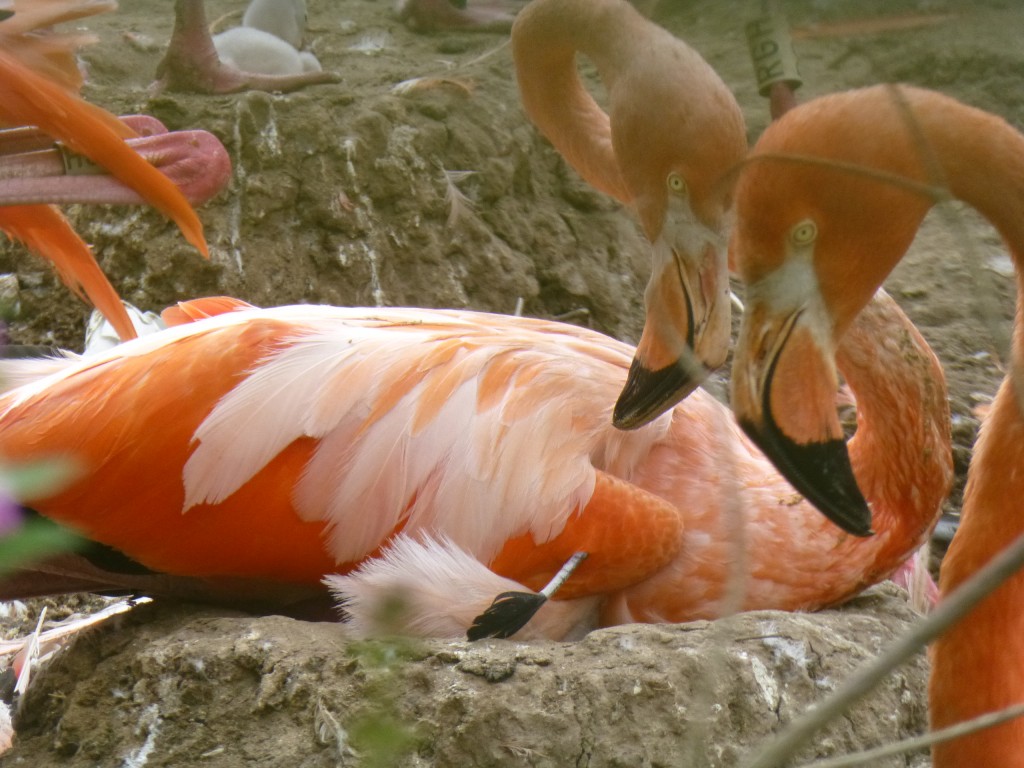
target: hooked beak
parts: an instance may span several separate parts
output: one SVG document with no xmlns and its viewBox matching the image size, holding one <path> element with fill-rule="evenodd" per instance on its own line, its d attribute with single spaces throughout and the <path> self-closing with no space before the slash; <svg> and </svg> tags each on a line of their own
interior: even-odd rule
<svg viewBox="0 0 1024 768">
<path fill-rule="evenodd" d="M 812 310 L 805 307 L 787 314 L 773 313 L 750 301 L 750 295 L 734 361 L 732 376 L 732 408 L 742 429 L 775 465 L 796 490 L 843 530 L 858 536 L 872 536 L 870 510 L 856 482 L 835 406 L 837 380 L 830 349 L 824 349 L 820 340 L 828 335 L 816 331 Z"/>
<path fill-rule="evenodd" d="M 680 402 L 701 384 L 709 371 L 722 365 L 727 357 L 730 332 L 730 310 L 727 266 L 724 254 L 707 242 L 699 260 L 659 239 L 654 248 L 654 269 L 645 293 L 646 314 L 645 327 L 625 384 L 613 411 L 613 425 L 620 429 L 634 429 L 644 425 Z"/>
</svg>

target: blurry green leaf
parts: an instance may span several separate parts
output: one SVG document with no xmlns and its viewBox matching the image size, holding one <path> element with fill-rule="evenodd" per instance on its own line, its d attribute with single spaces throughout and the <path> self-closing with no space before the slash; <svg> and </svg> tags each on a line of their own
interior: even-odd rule
<svg viewBox="0 0 1024 768">
<path fill-rule="evenodd" d="M 84 541 L 71 531 L 45 519 L 37 518 L 29 520 L 14 532 L 0 539 L 0 575 L 38 559 L 77 548 Z"/>
<path fill-rule="evenodd" d="M 43 497 L 59 492 L 61 488 L 76 477 L 80 471 L 76 462 L 72 458 L 57 457 L 25 464 L 0 466 L 0 487 L 16 500 L 20 500 Z"/>
<path fill-rule="evenodd" d="M 414 729 L 396 719 L 393 715 L 381 708 L 366 714 L 356 720 L 350 727 L 351 743 L 362 759 L 362 764 L 367 768 L 388 768 L 398 763 L 400 758 L 417 748 L 418 737 Z"/>
</svg>

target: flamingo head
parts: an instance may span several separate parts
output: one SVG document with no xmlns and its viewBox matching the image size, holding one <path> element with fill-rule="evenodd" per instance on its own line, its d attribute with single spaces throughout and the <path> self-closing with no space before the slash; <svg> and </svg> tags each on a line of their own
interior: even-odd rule
<svg viewBox="0 0 1024 768">
<path fill-rule="evenodd" d="M 732 371 L 732 407 L 742 428 L 798 491 L 842 529 L 859 536 L 871 535 L 871 511 L 857 484 L 835 406 L 838 379 L 833 358 L 838 340 L 905 252 L 932 200 L 921 193 L 922 163 L 899 109 L 887 109 L 882 90 L 872 89 L 823 98 L 794 109 L 767 130 L 743 168 L 735 192 L 737 224 L 729 248 L 746 288 L 746 303 Z"/>
<path fill-rule="evenodd" d="M 641 426 L 682 400 L 700 384 L 709 369 L 720 367 L 727 357 L 730 334 L 730 309 L 727 253 L 728 233 L 731 223 L 731 192 L 725 178 L 728 172 L 747 152 L 745 125 L 735 100 L 710 68 L 701 67 L 691 64 L 691 78 L 682 86 L 665 77 L 664 88 L 681 88 L 680 93 L 647 96 L 648 103 L 669 105 L 661 119 L 632 122 L 612 107 L 613 138 L 625 182 L 632 194 L 632 202 L 653 249 L 652 273 L 645 293 L 645 325 L 628 378 L 612 414 L 615 426 L 628 429 Z M 703 88 L 695 84 L 702 72 L 705 77 Z"/>
</svg>

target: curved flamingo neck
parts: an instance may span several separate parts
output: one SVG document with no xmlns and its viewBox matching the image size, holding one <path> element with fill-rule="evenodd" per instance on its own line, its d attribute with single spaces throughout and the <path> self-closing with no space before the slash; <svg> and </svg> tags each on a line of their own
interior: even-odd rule
<svg viewBox="0 0 1024 768">
<path fill-rule="evenodd" d="M 560 3 L 533 3 L 520 13 L 513 28 L 512 45 L 518 83 L 524 108 L 533 122 L 563 156 L 591 185 L 629 205 L 634 197 L 623 179 L 613 145 L 610 118 L 589 93 L 578 74 L 575 59 L 577 51 L 594 61 L 606 83 L 613 81 L 616 74 L 628 61 L 619 40 L 621 35 L 634 39 L 647 21 L 629 5 L 618 0 L 568 0 Z"/>
<path fill-rule="evenodd" d="M 857 398 L 857 431 L 848 445 L 858 484 L 872 505 L 874 529 L 888 555 L 879 555 L 879 570 L 892 570 L 925 540 L 950 489 L 953 477 L 949 407 L 944 375 L 938 359 L 919 332 L 891 298 L 881 292 L 860 313 L 838 346 L 836 362 Z"/>
<path fill-rule="evenodd" d="M 1024 701 L 1024 615 L 1024 574 L 1018 572 L 933 644 L 929 704 L 932 728 L 938 729 Z M 1024 530 L 1024 420 L 1009 377 L 1002 384 L 974 449 L 959 527 L 943 562 L 940 583 L 941 594 L 948 595 Z M 934 768 L 955 768 L 966 765 L 983 765 L 989 768 L 1021 768 L 1024 752 L 1024 724 L 1019 719 L 934 747 Z"/>
<path fill-rule="evenodd" d="M 1021 365 L 1024 360 L 1024 330 L 1020 292 L 1024 286 L 1024 137 L 1000 118 L 934 94 L 911 93 L 912 102 L 943 178 L 954 196 L 972 205 L 997 228 L 1009 249 L 1017 268 L 1018 304 L 1010 373 L 1002 383 L 974 450 L 962 512 L 962 522 L 943 563 L 939 589 L 946 595 L 1024 530 L 1024 416 L 1021 405 Z M 933 728 L 943 727 L 1024 700 L 1024 672 L 1019 661 L 1024 655 L 1024 574 L 1019 572 L 934 644 L 930 704 Z M 991 768 L 1019 768 L 1024 762 L 1024 723 L 1019 719 L 934 748 L 935 768 L 982 764 Z"/>
<path fill-rule="evenodd" d="M 847 536 L 802 499 L 730 420 L 725 421 L 716 401 L 698 392 L 678 406 L 669 432 L 638 467 L 631 481 L 685 510 L 684 542 L 675 563 L 623 593 L 632 619 L 678 621 L 718 617 L 735 552 L 735 535 L 726 507 L 738 497 L 743 503 L 746 592 L 745 609 L 769 606 L 785 610 L 815 610 L 847 599 L 861 590 L 891 575 L 927 537 L 952 482 L 951 436 L 943 373 L 933 352 L 893 300 L 881 292 L 856 319 L 839 343 L 838 364 L 858 397 L 858 431 L 850 446 L 857 477 L 873 506 L 875 536 L 862 538 Z M 694 435 L 713 434 L 720 450 L 708 450 Z"/>
<path fill-rule="evenodd" d="M 520 13 L 513 28 L 512 45 L 522 102 L 531 120 L 567 160 L 592 185 L 636 209 L 649 239 L 655 240 L 660 233 L 668 204 L 667 177 L 673 170 L 686 177 L 693 209 L 710 225 L 717 226 L 728 201 L 727 185 L 718 183 L 725 172 L 743 157 L 747 149 L 743 116 L 730 90 L 698 53 L 665 30 L 646 19 L 625 0 L 535 0 Z M 577 52 L 593 61 L 608 92 L 608 114 L 597 104 L 580 79 L 575 62 Z"/>
</svg>

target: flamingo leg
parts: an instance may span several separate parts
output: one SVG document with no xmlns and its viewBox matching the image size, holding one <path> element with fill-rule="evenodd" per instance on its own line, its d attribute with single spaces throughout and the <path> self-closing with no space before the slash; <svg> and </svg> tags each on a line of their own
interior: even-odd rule
<svg viewBox="0 0 1024 768">
<path fill-rule="evenodd" d="M 498 595 L 489 607 L 480 616 L 476 617 L 467 632 L 467 639 L 471 641 L 487 638 L 509 638 L 525 626 L 537 612 L 562 586 L 589 554 L 585 552 L 577 552 L 569 559 L 547 585 L 537 593 L 516 591 L 504 592 Z"/>
<path fill-rule="evenodd" d="M 330 72 L 308 72 L 292 75 L 270 75 L 246 72 L 224 63 L 220 60 L 214 47 L 205 15 L 203 0 L 175 0 L 175 24 L 167 51 L 157 70 L 157 89 L 184 92 L 220 94 L 251 90 L 278 92 L 288 92 L 314 84 L 337 82 L 339 76 Z"/>
<path fill-rule="evenodd" d="M 54 138 L 45 132 L 34 126 L 19 126 L 0 130 L 0 157 L 4 156 L 54 148 L 57 143 Z M 118 118 L 121 123 L 127 127 L 139 137 L 153 136 L 166 133 L 168 129 L 157 119 L 148 115 L 125 115 Z"/>
<path fill-rule="evenodd" d="M 617 477 L 596 470 L 597 480 L 592 498 L 583 510 L 570 518 L 561 532 L 548 541 L 539 543 L 528 533 L 510 540 L 488 567 L 497 573 L 539 592 L 577 552 L 586 552 L 588 557 L 560 589 L 559 596 L 565 600 L 616 591 L 636 583 L 664 567 L 678 554 L 683 530 L 683 517 L 678 508 L 656 495 Z"/>
</svg>

